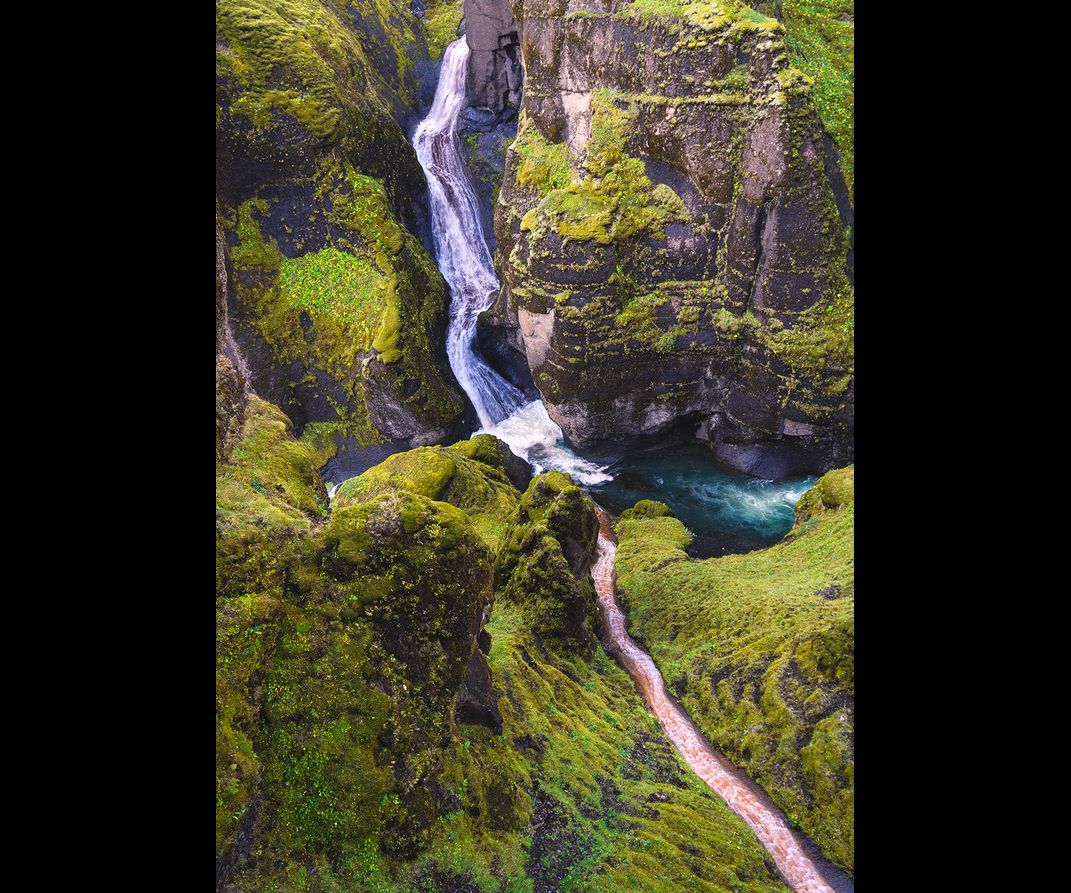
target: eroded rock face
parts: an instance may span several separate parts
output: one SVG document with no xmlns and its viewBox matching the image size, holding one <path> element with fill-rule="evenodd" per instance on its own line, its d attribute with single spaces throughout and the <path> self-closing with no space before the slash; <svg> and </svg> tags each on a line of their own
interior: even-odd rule
<svg viewBox="0 0 1071 893">
<path fill-rule="evenodd" d="M 456 807 L 440 802 L 440 795 L 457 775 L 458 723 L 476 722 L 503 729 L 490 669 L 479 645 L 489 648 L 489 637 L 481 631 L 491 612 L 493 553 L 460 509 L 407 490 L 408 480 L 383 480 L 375 493 L 327 509 L 327 496 L 310 448 L 294 439 L 289 421 L 277 408 L 250 394 L 240 444 L 217 465 L 216 678 L 217 889 L 259 889 L 291 862 L 329 874 L 368 844 L 395 859 L 408 859 L 427 844 L 439 818 Z M 450 492 L 436 494 L 470 504 L 476 510 L 505 497 L 504 511 L 517 502 L 497 441 L 489 436 L 460 445 L 459 461 L 473 466 L 443 474 L 444 460 L 418 449 L 405 470 L 416 473 L 416 489 L 437 481 Z M 486 474 L 482 492 L 470 485 Z M 517 794 L 500 796 L 504 808 Z"/>
<path fill-rule="evenodd" d="M 520 59 L 519 30 L 510 6 L 502 0 L 464 0 L 466 38 L 471 51 L 469 58 L 466 91 L 471 106 L 486 109 L 497 115 L 509 107 L 519 107 L 523 75 Z"/>
<path fill-rule="evenodd" d="M 221 0 L 217 5 L 216 175 L 222 225 L 232 264 L 228 301 L 232 336 L 246 361 L 252 390 L 285 410 L 300 435 L 311 422 L 331 426 L 332 435 L 365 447 L 390 441 L 414 445 L 443 440 L 461 420 L 465 403 L 449 372 L 443 347 L 448 298 L 444 281 L 424 246 L 413 235 L 426 182 L 404 129 L 418 117 L 418 68 L 430 64 L 423 28 L 406 3 L 333 5 L 322 0 L 287 0 L 283 5 L 262 0 Z"/>
<path fill-rule="evenodd" d="M 521 499 L 516 515 L 507 532 L 495 568 L 495 592 L 528 614 L 533 631 L 546 648 L 560 648 L 589 657 L 594 653 L 599 626 L 594 590 L 589 573 L 597 549 L 598 521 L 591 499 L 568 476 L 558 472 L 548 472 L 533 479 Z"/>
<path fill-rule="evenodd" d="M 230 335 L 228 315 L 228 302 L 231 265 L 224 235 L 218 202 L 216 208 L 216 272 L 215 295 L 216 362 L 216 460 L 225 459 L 240 434 L 244 422 L 247 383 L 242 373 L 224 352 L 234 346 Z"/>
<path fill-rule="evenodd" d="M 496 213 L 497 264 L 506 289 L 494 309 L 493 325 L 520 344 L 550 414 L 573 442 L 586 449 L 620 443 L 685 425 L 726 461 L 750 471 L 786 473 L 841 464 L 852 455 L 853 404 L 852 287 L 844 272 L 848 237 L 827 179 L 822 132 L 805 77 L 787 67 L 781 23 L 730 3 L 686 5 L 677 17 L 651 13 L 649 5 L 603 0 L 517 0 L 512 9 L 520 25 L 525 88 L 518 138 L 507 155 L 504 184 Z"/>
</svg>

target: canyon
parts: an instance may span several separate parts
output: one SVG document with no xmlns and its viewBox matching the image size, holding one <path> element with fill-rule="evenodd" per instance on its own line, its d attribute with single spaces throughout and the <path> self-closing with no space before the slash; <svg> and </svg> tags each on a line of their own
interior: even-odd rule
<svg viewBox="0 0 1071 893">
<path fill-rule="evenodd" d="M 217 890 L 852 890 L 854 870 L 854 413 L 852 152 L 824 70 L 808 76 L 795 66 L 810 21 L 793 3 L 773 18 L 739 3 L 567 0 L 398 3 L 393 0 L 218 0 L 217 9 L 216 331 Z M 614 501 L 614 518 L 592 499 Z"/>
</svg>

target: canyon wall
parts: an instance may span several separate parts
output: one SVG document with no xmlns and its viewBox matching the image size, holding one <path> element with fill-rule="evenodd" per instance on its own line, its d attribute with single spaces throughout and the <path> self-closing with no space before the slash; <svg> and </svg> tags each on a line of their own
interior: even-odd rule
<svg viewBox="0 0 1071 893">
<path fill-rule="evenodd" d="M 233 337 L 247 360 L 253 391 L 285 410 L 300 435 L 309 430 L 327 441 L 343 439 L 358 447 L 390 441 L 411 444 L 437 442 L 458 429 L 465 406 L 442 351 L 449 294 L 430 254 L 413 233 L 419 231 L 426 184 L 404 130 L 418 119 L 422 88 L 430 65 L 424 26 L 405 3 L 337 3 L 332 0 L 221 0 L 216 7 L 216 181 L 221 225 L 233 268 L 228 303 Z"/>
<path fill-rule="evenodd" d="M 597 450 L 680 429 L 708 441 L 718 458 L 751 472 L 768 476 L 822 470 L 849 461 L 853 454 L 854 290 L 847 268 L 849 233 L 828 178 L 823 133 L 808 78 L 788 65 L 782 24 L 734 2 L 677 4 L 607 0 L 518 0 L 511 8 L 519 28 L 525 79 L 518 137 L 507 154 L 504 181 L 495 214 L 496 263 L 505 286 L 482 329 L 522 352 L 550 413 L 574 444 Z"/>
</svg>

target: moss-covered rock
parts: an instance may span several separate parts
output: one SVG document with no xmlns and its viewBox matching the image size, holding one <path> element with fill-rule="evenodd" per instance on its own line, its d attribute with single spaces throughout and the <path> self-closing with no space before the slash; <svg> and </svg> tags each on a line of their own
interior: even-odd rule
<svg viewBox="0 0 1071 893">
<path fill-rule="evenodd" d="M 217 469 L 217 882 L 241 889 L 292 888 L 312 864 L 329 883 L 364 883 L 428 847 L 440 816 L 441 780 L 455 749 L 455 710 L 491 603 L 492 551 L 458 508 L 397 487 L 326 514 L 326 496 L 311 449 L 292 438 L 289 422 L 279 410 L 251 396 L 243 437 Z M 505 474 L 476 462 L 500 484 Z"/>
<path fill-rule="evenodd" d="M 496 549 L 504 536 L 507 523 L 515 512 L 519 495 L 510 479 L 508 468 L 518 475 L 517 461 L 528 466 L 512 454 L 506 445 L 491 435 L 484 434 L 448 447 L 425 447 L 394 455 L 363 474 L 345 481 L 334 495 L 335 510 L 387 493 L 403 490 L 434 500 L 446 502 L 463 509 L 482 537 Z"/>
<path fill-rule="evenodd" d="M 645 499 L 639 501 L 631 508 L 624 511 L 621 516 L 622 520 L 645 518 L 674 517 L 672 510 L 664 503 L 658 501 Z"/>
<path fill-rule="evenodd" d="M 487 435 L 446 448 L 412 450 L 373 468 L 325 516 L 314 506 L 320 489 L 313 450 L 292 438 L 282 413 L 251 397 L 245 436 L 216 470 L 221 506 L 217 521 L 217 887 L 224 890 L 419 891 L 616 890 L 785 892 L 767 855 L 744 824 L 688 771 L 644 707 L 627 675 L 594 645 L 589 616 L 578 629 L 569 606 L 592 598 L 584 579 L 598 532 L 590 501 L 564 474 L 541 475 L 522 494 L 509 483 L 504 446 Z M 509 520 L 509 536 L 495 553 L 495 519 Z M 254 474 L 273 485 L 264 492 L 238 486 Z M 821 775 L 823 754 L 815 752 L 806 770 Z"/>
<path fill-rule="evenodd" d="M 424 178 L 400 123 L 413 117 L 418 91 L 416 64 L 428 60 L 423 27 L 406 4 L 383 0 L 353 4 L 322 0 L 224 0 L 217 5 L 217 181 L 234 269 L 230 326 L 248 361 L 254 391 L 285 409 L 300 431 L 309 423 L 335 424 L 332 437 L 352 437 L 361 446 L 393 440 L 427 443 L 442 439 L 464 410 L 461 395 L 448 380 L 442 346 L 447 304 L 446 287 L 425 247 L 405 229 L 413 198 L 425 190 Z"/>
<path fill-rule="evenodd" d="M 738 765 L 745 769 L 832 860 L 852 872 L 854 861 L 854 468 L 828 472 L 800 499 L 795 527 L 781 544 L 751 553 L 698 561 L 686 556 L 690 536 L 678 519 L 638 511 L 619 522 L 616 566 L 620 585 L 628 597 L 631 627 L 649 644 L 652 656 L 698 727 Z"/>
<path fill-rule="evenodd" d="M 789 67 L 783 24 L 736 2 L 611 2 L 594 11 L 585 3 L 514 2 L 527 78 L 517 140 L 509 152 L 495 223 L 498 267 L 509 294 L 494 307 L 497 327 L 515 330 L 549 412 L 575 444 L 592 447 L 663 433 L 683 420 L 728 463 L 753 471 L 761 446 L 777 449 L 781 464 L 763 474 L 822 470 L 851 459 L 854 291 L 848 268 L 850 210 L 831 185 L 822 128 L 807 75 Z"/>
<path fill-rule="evenodd" d="M 277 644 L 287 591 L 296 569 L 308 560 L 307 535 L 326 514 L 327 495 L 312 452 L 293 439 L 290 421 L 279 409 L 250 394 L 242 409 L 240 435 L 216 465 L 216 833 L 217 881 L 228 877 L 247 861 L 258 818 L 263 764 L 260 713 L 265 675 Z"/>
<path fill-rule="evenodd" d="M 520 501 L 516 516 L 507 530 L 496 567 L 496 592 L 529 615 L 533 632 L 550 647 L 564 647 L 573 652 L 589 656 L 594 652 L 599 625 L 593 585 L 588 572 L 595 555 L 598 532 L 598 522 L 592 501 L 568 476 L 558 472 L 548 472 L 533 479 Z"/>
<path fill-rule="evenodd" d="M 785 41 L 793 65 L 812 79 L 814 100 L 824 126 L 838 149 L 839 164 L 850 199 L 854 198 L 854 0 L 771 0 L 754 4 L 756 8 L 780 19 L 785 25 Z"/>
</svg>

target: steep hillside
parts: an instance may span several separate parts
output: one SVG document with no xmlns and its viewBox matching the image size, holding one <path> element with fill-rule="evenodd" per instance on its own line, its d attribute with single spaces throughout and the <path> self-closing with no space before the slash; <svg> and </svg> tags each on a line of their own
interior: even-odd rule
<svg viewBox="0 0 1071 893">
<path fill-rule="evenodd" d="M 668 683 L 698 726 L 732 761 L 746 770 L 835 863 L 854 870 L 854 467 L 828 472 L 798 503 L 796 525 L 783 542 L 768 549 L 700 562 L 685 554 L 691 535 L 662 503 L 645 502 L 624 513 L 618 525 L 619 543 L 616 565 L 633 635 L 644 642 Z"/>
<path fill-rule="evenodd" d="M 510 479 L 522 470 L 499 442 L 487 435 L 457 445 L 402 453 L 348 483 L 329 512 L 310 448 L 293 439 L 285 416 L 253 396 L 240 439 L 217 468 L 217 886 L 221 890 L 531 891 L 694 890 L 784 891 L 767 856 L 747 828 L 684 767 L 640 702 L 629 678 L 597 647 L 592 585 L 587 575 L 597 526 L 590 500 L 562 474 L 540 475 L 521 492 Z"/>
</svg>

